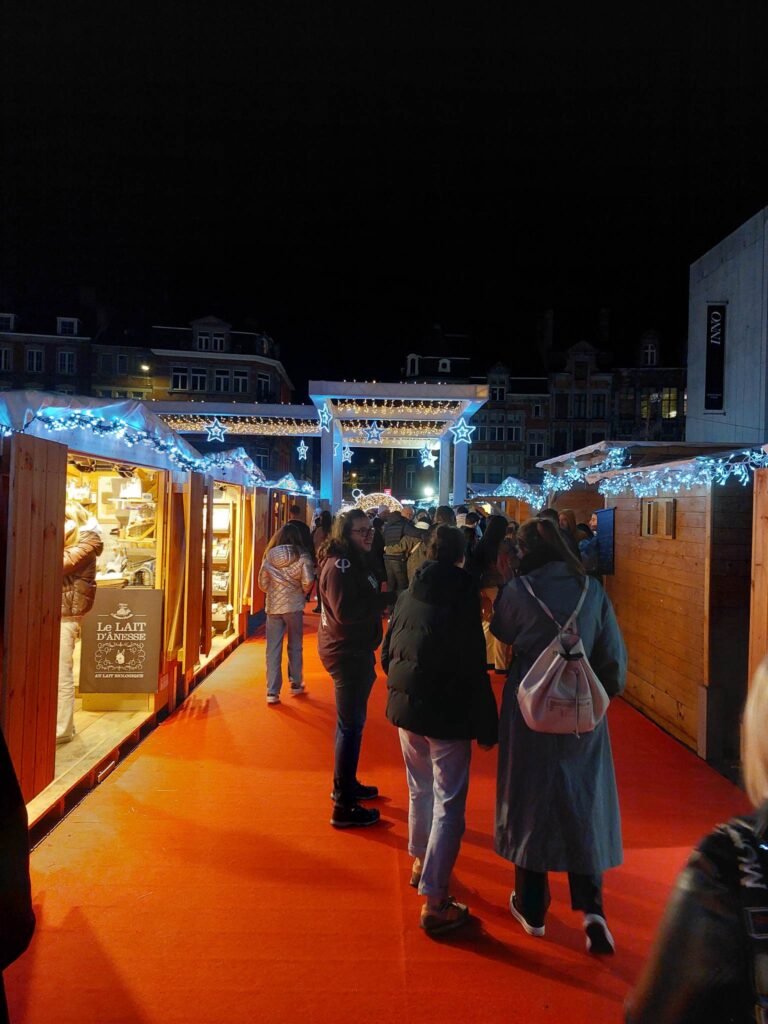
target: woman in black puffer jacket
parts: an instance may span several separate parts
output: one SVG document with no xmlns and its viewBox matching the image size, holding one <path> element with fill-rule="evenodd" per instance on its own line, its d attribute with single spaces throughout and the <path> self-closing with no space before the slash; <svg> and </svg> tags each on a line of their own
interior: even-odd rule
<svg viewBox="0 0 768 1024">
<path fill-rule="evenodd" d="M 496 704 L 485 667 L 485 647 L 477 588 L 463 568 L 465 541 L 456 527 L 440 526 L 430 536 L 426 561 L 416 574 L 408 590 L 399 596 L 382 650 L 382 664 L 388 674 L 387 718 L 398 727 L 410 794 L 409 825 L 409 852 L 415 857 L 411 881 L 427 899 L 421 913 L 421 926 L 434 935 L 461 926 L 468 918 L 468 908 L 452 899 L 448 890 L 451 872 L 457 857 L 463 832 L 472 738 L 488 750 L 497 742 L 498 719 Z"/>
</svg>

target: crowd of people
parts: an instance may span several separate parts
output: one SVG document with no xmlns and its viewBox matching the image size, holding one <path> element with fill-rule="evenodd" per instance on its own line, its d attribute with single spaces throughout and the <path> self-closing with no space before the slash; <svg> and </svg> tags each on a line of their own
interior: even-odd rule
<svg viewBox="0 0 768 1024">
<path fill-rule="evenodd" d="M 258 582 L 266 593 L 267 703 L 280 704 L 283 636 L 288 635 L 288 672 L 291 696 L 305 696 L 301 652 L 301 616 L 310 591 L 317 585 L 318 654 L 334 685 L 337 715 L 330 824 L 336 828 L 366 827 L 381 820 L 378 808 L 365 805 L 378 796 L 378 787 L 359 781 L 357 772 L 378 647 L 388 684 L 387 718 L 398 730 L 409 794 L 409 851 L 412 857 L 411 882 L 425 898 L 420 923 L 432 935 L 463 926 L 470 911 L 451 894 L 450 881 L 464 829 L 472 740 L 487 751 L 499 744 L 495 847 L 515 868 L 515 881 L 509 909 L 529 935 L 543 935 L 549 898 L 547 872 L 567 871 L 573 908 L 583 913 L 588 952 L 610 954 L 614 947 L 602 902 L 602 872 L 621 862 L 620 819 L 609 737 L 605 720 L 585 737 L 535 733 L 523 723 L 515 697 L 518 684 L 557 630 L 551 622 L 565 622 L 579 604 L 578 632 L 610 698 L 623 689 L 626 659 L 623 642 L 609 601 L 599 582 L 580 600 L 588 571 L 579 546 L 595 538 L 590 525 L 582 524 L 582 537 L 573 512 L 548 510 L 522 526 L 499 513 L 486 515 L 464 506 L 424 510 L 379 508 L 369 513 L 357 508 L 319 516 L 311 533 L 301 537 L 294 523 L 302 513 L 297 505 L 265 551 Z M 507 675 L 500 721 L 489 672 Z M 549 619 L 517 580 L 523 574 L 553 611 Z"/>
</svg>

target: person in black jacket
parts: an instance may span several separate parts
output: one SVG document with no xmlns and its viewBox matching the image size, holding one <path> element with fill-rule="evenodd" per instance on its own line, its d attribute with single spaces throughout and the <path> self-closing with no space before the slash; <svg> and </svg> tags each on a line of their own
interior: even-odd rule
<svg viewBox="0 0 768 1024">
<path fill-rule="evenodd" d="M 700 841 L 678 879 L 665 912 L 650 958 L 625 1008 L 627 1024 L 747 1024 L 768 1018 L 768 978 L 764 966 L 768 913 L 768 737 L 765 725 L 768 714 L 768 660 L 763 660 L 752 681 L 744 713 L 742 733 L 742 766 L 746 792 L 757 811 L 719 826 Z"/>
<path fill-rule="evenodd" d="M 331 823 L 335 828 L 357 827 L 375 824 L 380 818 L 379 810 L 362 807 L 360 801 L 378 797 L 378 788 L 360 783 L 356 775 L 367 712 L 367 703 L 375 678 L 375 651 L 382 639 L 382 610 L 394 601 L 394 594 L 380 593 L 378 579 L 370 559 L 374 528 L 363 510 L 353 509 L 336 517 L 330 539 L 320 551 L 322 566 L 320 577 L 321 618 L 318 633 L 318 652 L 322 663 L 334 681 L 337 715 L 333 794 L 334 805 Z"/>
<path fill-rule="evenodd" d="M 417 530 L 410 521 L 411 509 L 404 509 L 405 515 L 399 509 L 390 513 L 383 527 L 384 553 L 384 561 L 388 591 L 396 594 L 408 588 L 407 563 L 409 555 L 421 542 L 422 536 L 421 531 Z"/>
<path fill-rule="evenodd" d="M 31 940 L 35 926 L 35 917 L 32 906 L 29 871 L 29 847 L 27 813 L 22 794 L 3 735 L 0 730 L 0 1024 L 5 1024 L 9 1021 L 2 976 L 2 972 L 25 951 Z"/>
<path fill-rule="evenodd" d="M 398 728 L 410 794 L 409 825 L 409 851 L 414 859 L 411 882 L 427 900 L 421 911 L 421 926 L 432 935 L 460 927 L 468 918 L 468 908 L 449 895 L 449 882 L 464 830 L 472 738 L 489 750 L 498 740 L 498 718 L 496 704 L 485 667 L 485 646 L 480 615 L 480 599 L 473 581 L 462 568 L 465 543 L 460 529 L 439 525 L 430 538 L 426 561 L 418 570 L 408 590 L 399 596 L 382 649 L 382 665 L 388 673 L 387 719 Z"/>
</svg>

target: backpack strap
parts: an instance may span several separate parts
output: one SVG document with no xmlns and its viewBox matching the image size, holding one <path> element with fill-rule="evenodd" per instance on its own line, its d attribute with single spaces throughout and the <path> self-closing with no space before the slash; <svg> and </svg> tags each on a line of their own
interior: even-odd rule
<svg viewBox="0 0 768 1024">
<path fill-rule="evenodd" d="M 528 593 L 534 598 L 545 613 L 553 622 L 558 628 L 559 632 L 566 632 L 575 621 L 582 607 L 589 587 L 589 577 L 585 575 L 582 592 L 576 607 L 571 615 L 562 627 L 545 603 L 538 598 L 534 591 L 530 582 L 526 576 L 521 576 L 520 579 Z"/>
<path fill-rule="evenodd" d="M 768 980 L 766 976 L 766 964 L 768 960 L 768 883 L 766 879 L 764 855 L 753 830 L 747 822 L 738 819 L 720 827 L 729 838 L 735 849 L 739 875 L 739 901 L 742 912 L 742 919 L 750 951 L 750 974 L 755 1005 L 755 1021 L 759 1024 L 768 1024 Z"/>
</svg>

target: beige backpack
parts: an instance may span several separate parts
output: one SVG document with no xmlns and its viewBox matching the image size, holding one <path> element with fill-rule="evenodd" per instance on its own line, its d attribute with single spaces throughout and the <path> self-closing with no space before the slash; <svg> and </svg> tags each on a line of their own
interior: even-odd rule
<svg viewBox="0 0 768 1024">
<path fill-rule="evenodd" d="M 559 624 L 547 606 L 536 596 L 528 579 L 521 576 L 521 581 L 529 593 L 558 628 L 558 634 L 541 653 L 520 683 L 517 696 L 519 705 L 526 724 L 532 731 L 555 734 L 579 734 L 593 731 L 604 715 L 609 704 L 609 697 L 590 664 L 577 629 L 577 620 L 589 588 L 589 577 L 584 578 L 583 590 L 575 609 L 563 627 Z"/>
</svg>

